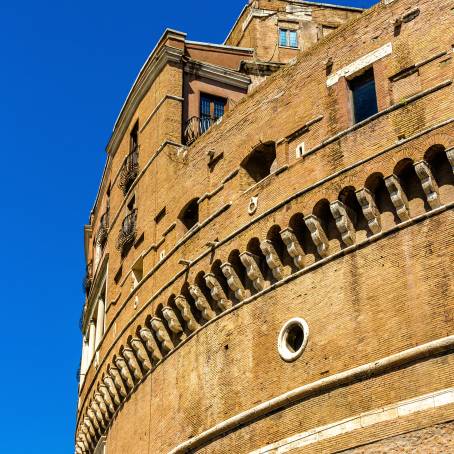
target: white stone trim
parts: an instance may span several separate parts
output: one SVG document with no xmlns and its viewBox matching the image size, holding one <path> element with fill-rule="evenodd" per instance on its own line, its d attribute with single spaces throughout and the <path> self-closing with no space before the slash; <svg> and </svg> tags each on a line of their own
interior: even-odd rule
<svg viewBox="0 0 454 454">
<path fill-rule="evenodd" d="M 395 420 L 415 413 L 440 407 L 454 403 L 454 388 L 448 388 L 436 392 L 420 396 L 356 415 L 352 417 L 306 431 L 284 439 L 251 452 L 249 454 L 265 454 L 271 452 L 274 454 L 283 454 L 300 448 L 332 437 L 375 425 L 383 422 Z"/>
<path fill-rule="evenodd" d="M 295 402 L 310 398 L 315 395 L 328 392 L 341 386 L 345 386 L 355 382 L 366 380 L 372 377 L 385 374 L 397 367 L 402 367 L 416 361 L 426 359 L 438 354 L 451 352 L 454 348 L 454 335 L 446 337 L 429 342 L 374 361 L 309 383 L 268 400 L 216 424 L 203 432 L 183 442 L 171 450 L 168 454 L 183 454 L 195 449 L 200 446 L 208 444 L 212 440 L 227 432 L 234 430 L 243 425 L 258 418 L 263 417 L 274 411 L 282 409 Z M 438 403 L 448 401 L 454 398 L 454 394 L 436 398 Z M 337 434 L 338 429 L 331 425 L 329 432 L 325 433 L 325 438 Z M 342 422 L 350 427 L 347 423 L 350 419 Z"/>
<path fill-rule="evenodd" d="M 277 348 L 280 356 L 284 361 L 288 362 L 292 362 L 297 360 L 301 356 L 307 345 L 309 333 L 309 327 L 306 321 L 298 316 L 287 321 L 283 326 L 278 336 Z M 299 326 L 303 332 L 303 341 L 301 346 L 295 351 L 293 351 L 289 348 L 287 340 L 290 329 L 295 326 Z"/>
<path fill-rule="evenodd" d="M 342 68 L 333 74 L 328 77 L 326 83 L 328 88 L 334 85 L 343 77 L 347 77 L 350 76 L 363 69 L 369 66 L 375 62 L 391 54 L 393 50 L 392 43 L 388 43 L 383 46 L 367 54 L 348 65 Z"/>
</svg>

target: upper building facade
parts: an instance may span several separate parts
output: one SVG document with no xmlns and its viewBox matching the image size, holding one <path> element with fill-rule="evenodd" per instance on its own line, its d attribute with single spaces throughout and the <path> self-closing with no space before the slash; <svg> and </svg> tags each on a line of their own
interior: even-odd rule
<svg viewBox="0 0 454 454">
<path fill-rule="evenodd" d="M 450 0 L 384 0 L 368 11 L 304 1 L 249 1 L 222 45 L 189 41 L 184 33 L 168 29 L 145 62 L 120 112 L 107 147 L 107 159 L 98 194 L 85 231 L 86 297 L 81 324 L 83 337 L 75 450 L 79 453 L 138 454 L 146 453 L 391 452 L 398 445 L 406 452 L 448 452 L 454 448 L 453 432 L 454 396 L 450 371 L 454 362 L 454 305 L 452 279 L 454 176 L 453 8 Z"/>
</svg>

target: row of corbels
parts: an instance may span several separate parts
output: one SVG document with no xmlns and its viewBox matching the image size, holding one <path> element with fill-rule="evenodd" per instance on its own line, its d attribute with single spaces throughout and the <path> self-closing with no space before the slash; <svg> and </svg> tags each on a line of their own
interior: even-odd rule
<svg viewBox="0 0 454 454">
<path fill-rule="evenodd" d="M 99 439 L 105 432 L 113 416 L 122 402 L 147 373 L 161 361 L 175 346 L 169 333 L 182 334 L 186 329 L 191 332 L 197 331 L 200 326 L 186 297 L 178 294 L 174 301 L 186 326 L 184 328 L 172 307 L 166 306 L 162 309 L 162 318 L 154 316 L 138 330 L 137 337 L 131 338 L 126 346 L 122 346 L 105 373 L 94 394 L 80 423 L 76 443 L 76 454 L 92 453 Z M 354 245 L 356 238 L 356 233 L 353 220 L 354 216 L 349 207 L 337 199 L 330 204 L 330 209 L 343 242 L 348 246 Z M 423 160 L 413 164 L 429 205 L 433 210 L 441 205 L 438 186 L 428 163 Z M 366 188 L 356 191 L 356 196 L 371 232 L 377 235 L 382 230 L 381 215 L 371 191 Z M 399 219 L 403 222 L 410 219 L 409 203 L 398 176 L 393 174 L 383 179 Z M 329 242 L 321 220 L 312 213 L 303 219 L 321 258 L 329 256 Z M 250 252 L 245 252 L 239 255 L 248 277 L 256 291 L 262 291 L 266 286 L 266 281 L 256 256 Z M 233 305 L 216 276 L 212 273 L 206 273 L 204 279 L 213 300 L 221 312 L 230 309 Z M 279 233 L 297 269 L 304 269 L 304 251 L 293 230 L 289 227 Z M 260 248 L 266 258 L 266 262 L 275 279 L 279 280 L 285 277 L 284 266 L 271 240 L 265 240 L 260 243 Z M 239 303 L 248 297 L 248 293 L 232 264 L 227 262 L 221 265 L 221 270 L 226 279 L 226 283 Z M 217 316 L 215 312 L 199 286 L 190 284 L 189 291 L 196 307 L 204 320 L 208 321 Z M 454 172 L 454 149 L 446 152 Z"/>
</svg>

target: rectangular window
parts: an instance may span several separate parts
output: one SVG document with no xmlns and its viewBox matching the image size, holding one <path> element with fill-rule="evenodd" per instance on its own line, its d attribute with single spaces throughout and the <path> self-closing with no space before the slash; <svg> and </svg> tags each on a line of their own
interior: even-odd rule
<svg viewBox="0 0 454 454">
<path fill-rule="evenodd" d="M 297 32 L 295 31 L 289 31 L 289 39 L 290 47 L 294 47 L 294 48 L 298 47 Z"/>
<path fill-rule="evenodd" d="M 280 29 L 279 30 L 279 46 L 283 47 L 287 47 L 298 48 L 298 39 L 297 32 L 296 30 Z"/>
<path fill-rule="evenodd" d="M 357 123 L 362 121 L 370 117 L 378 112 L 378 108 L 374 76 L 373 69 L 371 68 L 361 75 L 349 81 L 349 87 L 351 91 L 352 98 L 354 122 Z"/>
<path fill-rule="evenodd" d="M 200 129 L 202 133 L 206 132 L 213 123 L 223 116 L 225 111 L 226 99 L 206 94 L 201 94 L 200 99 Z"/>
<path fill-rule="evenodd" d="M 138 145 L 138 141 L 139 127 L 138 121 L 137 121 L 131 131 L 130 136 L 130 152 L 135 151 Z"/>
</svg>

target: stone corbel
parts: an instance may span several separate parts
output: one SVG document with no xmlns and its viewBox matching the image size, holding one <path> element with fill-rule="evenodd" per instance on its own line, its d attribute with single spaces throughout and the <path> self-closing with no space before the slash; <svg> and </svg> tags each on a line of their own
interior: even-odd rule
<svg viewBox="0 0 454 454">
<path fill-rule="evenodd" d="M 384 181 L 389 193 L 393 204 L 396 210 L 398 216 L 401 221 L 406 221 L 410 219 L 409 207 L 408 200 L 402 188 L 398 177 L 394 174 L 387 177 Z"/>
<path fill-rule="evenodd" d="M 115 413 L 115 406 L 111 396 L 107 387 L 105 384 L 100 384 L 98 390 L 99 388 L 99 391 L 103 397 L 106 404 L 111 414 Z"/>
<path fill-rule="evenodd" d="M 140 336 L 144 343 L 148 351 L 151 355 L 153 361 L 158 362 L 162 359 L 162 355 L 158 345 L 150 329 L 143 327 L 140 331 Z"/>
<path fill-rule="evenodd" d="M 83 452 L 89 452 L 90 448 L 90 446 L 84 434 L 80 433 L 79 432 L 78 439 L 78 445 L 80 449 L 82 449 Z"/>
<path fill-rule="evenodd" d="M 451 165 L 453 173 L 454 173 L 454 148 L 450 148 L 452 149 L 446 150 L 446 154 L 449 161 Z"/>
<path fill-rule="evenodd" d="M 165 307 L 161 310 L 163 315 L 166 320 L 170 330 L 174 333 L 179 333 L 183 332 L 183 329 L 174 311 L 169 307 Z"/>
<path fill-rule="evenodd" d="M 157 317 L 153 317 L 150 322 L 151 327 L 155 333 L 162 346 L 165 351 L 171 351 L 174 347 L 169 335 L 165 328 L 165 327 L 161 319 Z"/>
<path fill-rule="evenodd" d="M 281 237 L 287 249 L 288 254 L 291 256 L 295 265 L 299 269 L 304 269 L 304 252 L 292 228 L 288 227 L 289 228 L 283 229 L 280 233 Z"/>
<path fill-rule="evenodd" d="M 221 285 L 213 273 L 206 273 L 204 277 L 207 287 L 210 289 L 211 295 L 214 300 L 220 309 L 224 311 L 232 307 L 232 303 L 227 297 Z"/>
<path fill-rule="evenodd" d="M 361 207 L 364 216 L 368 223 L 368 227 L 373 234 L 377 234 L 381 232 L 382 228 L 381 223 L 381 215 L 379 210 L 375 202 L 372 192 L 368 188 L 364 188 L 356 191 L 356 197 Z"/>
<path fill-rule="evenodd" d="M 130 343 L 135 352 L 136 355 L 141 364 L 143 369 L 147 372 L 152 369 L 152 364 L 149 356 L 146 349 L 141 340 L 137 338 L 133 338 Z"/>
<path fill-rule="evenodd" d="M 340 201 L 338 200 L 330 203 L 330 209 L 335 221 L 337 229 L 341 235 L 343 241 L 346 246 L 351 246 L 355 243 L 356 239 L 356 231 L 353 223 L 351 217 L 348 212 L 348 208 Z"/>
<path fill-rule="evenodd" d="M 99 392 L 98 392 L 94 394 L 94 398 L 104 416 L 104 418 L 107 422 L 109 419 L 110 414 L 106 404 L 102 396 Z"/>
<path fill-rule="evenodd" d="M 227 283 L 229 287 L 234 293 L 236 298 L 240 301 L 244 300 L 246 296 L 246 293 L 243 285 L 240 279 L 235 271 L 233 267 L 230 263 L 227 262 L 221 265 L 221 270 L 226 278 L 227 279 Z"/>
<path fill-rule="evenodd" d="M 93 440 L 89 432 L 87 427 L 83 424 L 80 428 L 79 436 L 81 439 L 85 441 L 87 447 L 90 449 L 93 443 Z"/>
<path fill-rule="evenodd" d="M 119 356 L 115 359 L 115 363 L 118 368 L 123 381 L 127 387 L 127 388 L 132 389 L 134 385 L 134 381 L 132 376 L 125 359 L 123 357 Z"/>
<path fill-rule="evenodd" d="M 258 265 L 258 257 L 254 254 L 250 252 L 245 252 L 240 255 L 240 259 L 246 270 L 247 276 L 252 281 L 254 288 L 258 291 L 262 291 L 265 287 L 265 283 L 263 275 Z"/>
<path fill-rule="evenodd" d="M 113 379 L 110 375 L 106 375 L 103 381 L 109 392 L 112 398 L 114 403 L 118 406 L 121 402 L 121 398 L 117 388 Z"/>
<path fill-rule="evenodd" d="M 95 400 L 92 400 L 90 405 L 96 416 L 96 418 L 103 430 L 106 426 L 106 422 L 105 420 L 102 412 Z"/>
<path fill-rule="evenodd" d="M 137 380 L 141 380 L 143 376 L 139 363 L 132 349 L 133 348 L 125 347 L 123 351 L 123 356 L 126 361 L 130 371 L 132 371 L 133 376 Z"/>
<path fill-rule="evenodd" d="M 427 201 L 429 205 L 432 209 L 438 208 L 441 204 L 439 194 L 439 188 L 437 183 L 427 162 L 423 160 L 415 163 L 414 164 L 415 171 L 417 175 L 421 182 L 422 187 L 426 196 Z"/>
<path fill-rule="evenodd" d="M 329 246 L 329 242 L 325 232 L 324 231 L 317 216 L 312 214 L 305 217 L 304 220 L 306 225 L 310 231 L 312 240 L 317 248 L 319 255 L 324 258 L 328 256 Z"/>
<path fill-rule="evenodd" d="M 281 260 L 275 249 L 275 248 L 271 240 L 263 240 L 260 244 L 260 248 L 265 256 L 266 258 L 266 262 L 269 268 L 270 268 L 275 279 L 279 280 L 283 279 L 284 275 L 284 268 Z"/>
<path fill-rule="evenodd" d="M 182 317 L 185 321 L 188 329 L 193 332 L 197 330 L 200 326 L 194 317 L 189 304 L 185 297 L 182 295 L 177 295 L 175 298 L 175 304 L 179 310 Z"/>
<path fill-rule="evenodd" d="M 119 393 L 122 397 L 126 397 L 127 395 L 128 394 L 119 370 L 116 366 L 111 365 L 108 370 L 108 373 L 112 379 L 115 385 L 115 386 Z"/>
<path fill-rule="evenodd" d="M 96 432 L 92 422 L 88 416 L 84 418 L 84 422 L 83 423 L 87 428 L 89 432 L 92 437 L 96 437 Z"/>
<path fill-rule="evenodd" d="M 189 285 L 189 291 L 191 295 L 194 299 L 196 307 L 202 312 L 202 316 L 205 320 L 209 320 L 215 317 L 216 315 L 209 304 L 206 298 L 199 287 L 195 285 Z"/>
<path fill-rule="evenodd" d="M 95 413 L 92 408 L 88 408 L 87 413 L 88 416 L 93 425 L 100 434 L 101 432 L 101 427 L 99 423 Z"/>
</svg>

